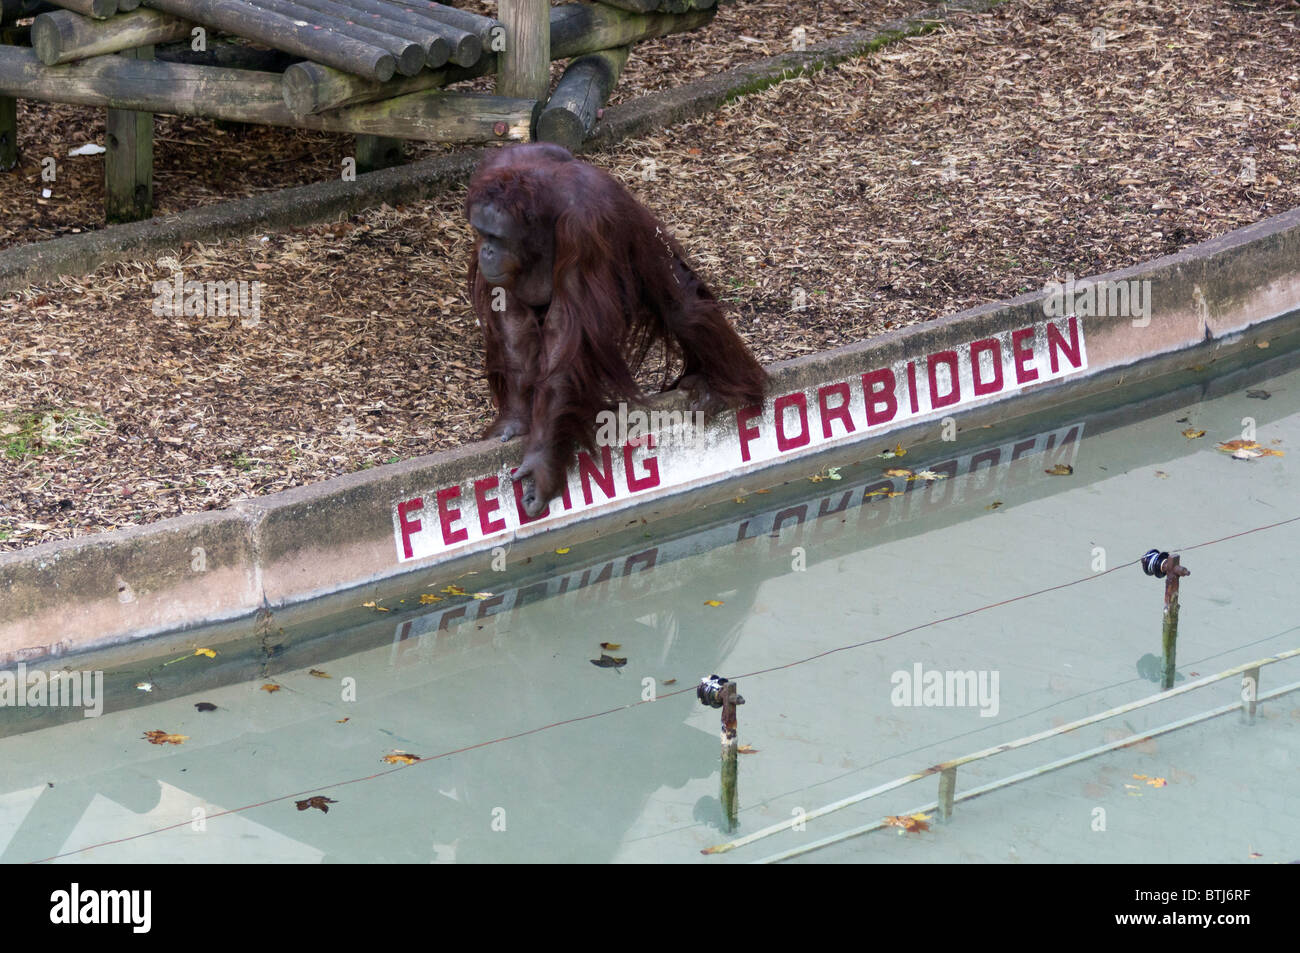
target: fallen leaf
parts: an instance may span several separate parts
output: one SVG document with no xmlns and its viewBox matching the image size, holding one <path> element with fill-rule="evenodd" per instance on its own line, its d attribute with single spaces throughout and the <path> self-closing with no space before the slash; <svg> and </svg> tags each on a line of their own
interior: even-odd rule
<svg viewBox="0 0 1300 953">
<path fill-rule="evenodd" d="M 428 605 L 443 601 L 443 597 L 432 594 L 422 594 L 420 597 L 420 603 L 423 605 Z"/>
<path fill-rule="evenodd" d="M 151 730 L 144 732 L 143 737 L 151 743 L 157 745 L 166 744 L 181 745 L 189 736 L 177 734 L 170 734 L 162 730 Z"/>
<path fill-rule="evenodd" d="M 376 611 L 387 612 L 392 610 L 377 605 L 376 601 L 371 601 L 363 603 L 362 607 L 375 609 Z"/>
<path fill-rule="evenodd" d="M 1236 440 L 1222 442 L 1215 447 L 1222 452 L 1232 453 L 1239 450 L 1253 450 L 1259 447 L 1258 442 L 1240 439 Z"/>
<path fill-rule="evenodd" d="M 443 592 L 452 595 L 466 595 L 466 590 L 454 585 L 450 585 L 441 590 Z"/>
<path fill-rule="evenodd" d="M 1206 435 L 1206 431 L 1189 428 L 1182 431 L 1183 436 L 1188 439 L 1196 439 Z"/>
<path fill-rule="evenodd" d="M 750 745 L 738 745 L 737 752 L 741 754 L 749 754 L 758 753 L 759 750 Z"/>
<path fill-rule="evenodd" d="M 350 717 L 344 717 L 344 718 L 336 720 L 336 723 L 342 724 L 346 723 L 350 721 Z"/>
<path fill-rule="evenodd" d="M 384 756 L 382 760 L 387 763 L 411 765 L 417 762 L 421 759 L 416 755 L 404 752 L 395 752 Z"/>
<path fill-rule="evenodd" d="M 663 681 L 662 684 L 668 686 L 675 684 L 678 680 L 675 678 L 671 678 Z"/>
<path fill-rule="evenodd" d="M 208 648 L 197 648 L 194 654 L 197 656 L 205 656 L 209 658 L 215 658 L 216 652 Z"/>
<path fill-rule="evenodd" d="M 1161 479 L 1168 479 L 1168 474 L 1163 471 L 1157 470 L 1153 472 L 1155 477 Z"/>
<path fill-rule="evenodd" d="M 605 642 L 600 642 L 600 648 L 607 650 L 617 650 L 621 647 L 621 643 Z"/>
<path fill-rule="evenodd" d="M 900 834 L 906 832 L 917 832 L 929 830 L 930 826 L 927 822 L 930 816 L 922 813 L 908 816 L 887 816 L 884 820 L 886 825 L 900 828 Z"/>
<path fill-rule="evenodd" d="M 152 692 L 155 686 L 151 683 L 146 681 L 135 684 L 135 689 L 146 692 Z"/>
<path fill-rule="evenodd" d="M 938 473 L 930 470 L 923 470 L 915 473 L 916 479 L 931 481 L 947 478 L 947 474 Z"/>
<path fill-rule="evenodd" d="M 704 602 L 704 605 L 711 607 L 722 607 L 725 603 L 718 600 L 708 600 Z"/>
<path fill-rule="evenodd" d="M 598 667 L 607 668 L 612 667 L 617 668 L 626 665 L 627 661 L 626 657 L 614 657 L 604 654 L 597 660 L 588 660 L 594 665 Z"/>
<path fill-rule="evenodd" d="M 1247 398 L 1266 400 L 1271 398 L 1271 393 L 1265 390 L 1255 389 L 1245 391 Z"/>
<path fill-rule="evenodd" d="M 1044 472 L 1049 475 L 1058 476 L 1073 475 L 1073 467 L 1067 464 L 1057 464 L 1050 468 L 1044 470 Z"/>
<path fill-rule="evenodd" d="M 309 808 L 314 808 L 328 814 L 328 804 L 339 803 L 335 800 L 324 796 L 315 796 L 302 800 L 296 801 L 296 806 L 299 811 L 307 810 Z"/>
<path fill-rule="evenodd" d="M 269 683 L 261 686 L 261 690 L 271 693 L 281 690 L 281 686 L 277 684 Z"/>
<path fill-rule="evenodd" d="M 569 547 L 562 548 L 555 549 L 555 554 L 563 555 L 567 554 L 571 551 Z"/>
<path fill-rule="evenodd" d="M 209 712 L 217 710 L 217 706 L 215 704 L 207 702 L 198 702 L 194 706 L 198 712 Z"/>
<path fill-rule="evenodd" d="M 319 678 L 326 679 L 332 678 L 329 674 L 323 671 L 314 668 L 309 670 L 309 675 Z"/>
<path fill-rule="evenodd" d="M 915 474 L 912 470 L 905 468 L 889 468 L 884 471 L 884 475 L 892 477 L 912 478 Z"/>
<path fill-rule="evenodd" d="M 998 508 L 1003 505 L 1002 501 L 994 501 L 994 502 L 985 507 L 985 509 L 990 510 L 994 510 Z"/>
</svg>

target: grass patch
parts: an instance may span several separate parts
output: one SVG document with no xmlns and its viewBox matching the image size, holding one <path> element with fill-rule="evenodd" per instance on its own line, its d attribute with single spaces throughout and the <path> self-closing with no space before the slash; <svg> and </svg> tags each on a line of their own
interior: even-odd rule
<svg viewBox="0 0 1300 953">
<path fill-rule="evenodd" d="M 0 455 L 10 460 L 23 461 L 47 455 L 59 456 L 74 452 L 94 434 L 106 432 L 109 428 L 108 422 L 102 415 L 89 411 L 75 408 L 67 409 L 42 408 L 29 411 L 18 410 L 0 411 Z"/>
</svg>

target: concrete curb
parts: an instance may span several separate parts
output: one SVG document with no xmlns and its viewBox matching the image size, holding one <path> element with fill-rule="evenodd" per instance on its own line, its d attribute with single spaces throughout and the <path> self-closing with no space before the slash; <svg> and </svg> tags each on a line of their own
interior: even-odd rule
<svg viewBox="0 0 1300 953">
<path fill-rule="evenodd" d="M 133 223 L 128 223 L 0 251 L 0 295 L 23 289 L 58 276 L 87 274 L 106 264 L 176 250 L 184 241 L 218 241 L 263 231 L 335 220 L 381 204 L 397 205 L 427 199 L 467 181 L 485 150 L 472 149 L 358 176 L 354 182 L 332 181 L 297 187 Z M 937 28 L 953 12 L 984 12 L 1005 0 L 955 0 L 944 8 L 931 8 L 906 19 L 890 21 L 873 30 L 848 34 L 803 52 L 780 55 L 729 70 L 707 79 L 648 96 L 607 110 L 583 151 L 609 148 L 624 139 L 710 112 L 726 101 L 798 75 L 824 68 L 904 36 L 921 34 Z"/>
<path fill-rule="evenodd" d="M 946 416 L 971 426 L 987 420 L 1005 421 L 1042 406 L 1107 390 L 1121 371 L 1125 380 L 1143 379 L 1191 358 L 1203 365 L 1279 337 L 1300 322 L 1300 213 L 1298 209 L 1155 261 L 1087 280 L 1092 283 L 1149 282 L 1149 321 L 1118 315 L 1053 318 L 1058 329 L 1078 324 L 1075 362 L 1047 380 L 1049 363 L 1070 352 L 1064 334 L 1054 349 L 1042 331 L 1046 293 L 1026 295 L 848 346 L 773 366 L 773 390 L 761 415 L 725 415 L 707 430 L 704 450 L 625 449 L 626 474 L 646 475 L 648 456 L 656 456 L 666 474 L 684 458 L 696 467 L 685 481 L 640 492 L 607 492 L 605 502 L 570 508 L 532 526 L 514 520 L 508 492 L 493 500 L 476 495 L 480 485 L 507 486 L 520 444 L 485 442 L 240 503 L 228 511 L 177 518 L 147 526 L 0 555 L 0 665 L 94 648 L 321 599 L 323 605 L 358 602 L 357 591 L 418 571 L 445 580 L 455 568 L 485 568 L 493 550 L 509 551 L 513 562 L 611 534 L 642 518 L 664 518 L 734 497 L 740 487 L 758 488 L 833 462 L 865 459 L 897 439 L 918 439 Z M 920 391 L 934 405 L 834 436 L 821 402 L 826 441 L 812 441 L 742 463 L 735 450 L 746 428 L 777 440 L 783 427 L 776 406 L 811 408 L 838 388 L 856 415 L 878 398 L 863 379 L 929 363 L 931 383 L 945 355 L 953 355 L 952 390 L 972 389 L 969 373 L 958 382 L 955 359 L 999 339 L 1007 353 L 1018 336 L 1049 345 L 1033 359 L 1044 378 L 941 407 L 933 383 Z M 436 535 L 490 521 L 494 512 L 514 524 L 493 534 L 440 547 Z M 435 541 L 427 556 L 401 549 L 414 538 Z M 1023 358 L 1008 353 L 1000 366 L 1013 370 Z M 418 499 L 424 508 L 402 510 Z M 475 501 L 491 506 L 476 514 Z"/>
</svg>

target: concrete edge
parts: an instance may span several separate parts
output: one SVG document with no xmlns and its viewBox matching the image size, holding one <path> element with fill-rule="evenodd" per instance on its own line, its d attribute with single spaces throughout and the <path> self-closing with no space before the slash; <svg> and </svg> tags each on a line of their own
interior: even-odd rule
<svg viewBox="0 0 1300 953">
<path fill-rule="evenodd" d="M 514 519 L 507 489 L 520 441 L 479 443 L 238 503 L 226 511 L 199 514 L 0 555 L 0 664 L 60 655 L 301 604 L 420 572 L 431 578 L 502 548 L 516 561 L 599 538 L 642 518 L 659 519 L 730 498 L 741 484 L 754 489 L 794 472 L 815 471 L 819 453 L 856 454 L 856 460 L 892 443 L 891 437 L 950 415 L 967 421 L 1015 416 L 1013 408 L 1062 401 L 1105 389 L 1115 370 L 1194 349 L 1201 363 L 1263 344 L 1300 311 L 1300 215 L 1299 208 L 1158 260 L 1080 282 L 1081 288 L 1119 281 L 1148 283 L 1146 319 L 1117 315 L 1043 317 L 1049 296 L 1042 292 L 984 306 L 848 346 L 774 365 L 772 392 L 760 416 L 723 415 L 706 430 L 704 450 L 626 448 L 614 457 L 628 486 L 593 506 L 556 507 L 555 515 L 532 527 Z M 833 437 L 824 418 L 827 440 L 742 463 L 736 451 L 742 429 L 780 431 L 774 408 L 802 403 L 811 419 L 823 393 L 840 387 L 855 416 L 867 407 L 864 376 L 934 362 L 937 355 L 974 355 L 974 345 L 1040 328 L 1026 340 L 1045 341 L 1044 323 L 1079 329 L 1074 365 L 1049 376 L 1047 352 L 1035 359 L 1043 379 L 942 408 L 928 390 L 933 406 Z M 690 479 L 640 492 L 631 481 L 648 473 L 647 457 L 656 457 L 664 472 L 691 460 Z M 514 522 L 510 529 L 440 548 L 450 529 L 483 524 L 485 535 L 493 512 Z M 477 488 L 487 480 L 500 487 L 494 507 L 476 515 Z M 401 552 L 412 538 L 426 540 L 421 551 Z M 659 406 L 681 406 L 677 395 L 664 395 Z M 416 499 L 422 508 L 401 510 Z"/>
<path fill-rule="evenodd" d="M 62 275 L 85 275 L 109 264 L 177 249 L 184 241 L 215 241 L 240 237 L 261 231 L 332 221 L 381 204 L 395 205 L 427 199 L 467 181 L 485 150 L 471 149 L 357 176 L 354 182 L 333 181 L 321 182 L 193 209 L 140 222 L 122 224 L 0 251 L 0 294 L 13 293 Z M 714 110 L 724 102 L 798 75 L 824 68 L 905 36 L 927 33 L 947 21 L 951 12 L 983 12 L 1006 0 L 955 0 L 944 7 L 930 8 L 906 19 L 890 21 L 875 29 L 847 34 L 805 51 L 768 58 L 608 109 L 582 151 L 607 149 L 622 140 Z"/>
</svg>

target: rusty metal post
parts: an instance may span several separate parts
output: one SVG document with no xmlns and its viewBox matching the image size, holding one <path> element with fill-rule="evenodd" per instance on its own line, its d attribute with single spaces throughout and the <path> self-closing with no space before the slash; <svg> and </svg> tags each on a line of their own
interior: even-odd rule
<svg viewBox="0 0 1300 953">
<path fill-rule="evenodd" d="M 938 808 L 940 819 L 945 822 L 949 821 L 953 814 L 955 791 L 955 785 L 957 768 L 953 766 L 942 770 L 940 774 L 938 796 Z"/>
<path fill-rule="evenodd" d="M 721 713 L 721 800 L 729 831 L 735 831 L 738 818 L 738 754 L 737 687 L 735 682 L 728 682 L 724 687 L 723 702 Z"/>
<path fill-rule="evenodd" d="M 1172 555 L 1162 561 L 1161 569 L 1165 576 L 1165 589 L 1162 634 L 1162 646 L 1164 665 L 1163 689 L 1168 690 L 1174 687 L 1176 672 L 1176 647 L 1179 607 L 1179 581 L 1181 577 L 1189 575 L 1189 571 L 1180 565 L 1180 556 Z"/>
</svg>

